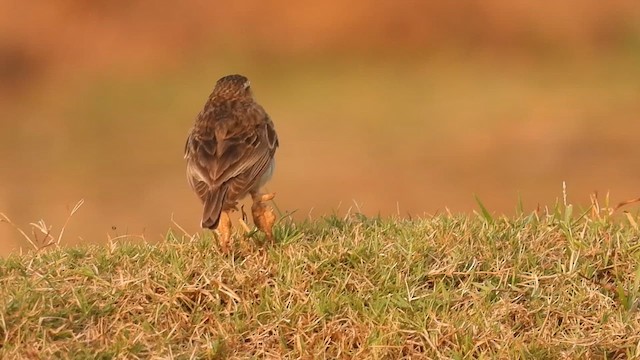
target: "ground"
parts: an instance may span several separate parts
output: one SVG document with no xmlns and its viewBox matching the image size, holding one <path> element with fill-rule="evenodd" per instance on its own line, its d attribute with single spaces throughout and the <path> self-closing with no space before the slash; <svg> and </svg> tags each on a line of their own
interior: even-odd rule
<svg viewBox="0 0 640 360">
<path fill-rule="evenodd" d="M 207 234 L 188 235 L 171 231 L 162 243 L 152 244 L 122 240 L 102 246 L 86 246 L 43 250 L 0 260 L 0 350 L 2 357 L 151 358 L 246 358 L 250 357 L 293 358 L 327 357 L 334 358 L 573 358 L 622 359 L 638 357 L 640 318 L 637 311 L 640 275 L 637 259 L 640 234 L 636 217 L 559 206 L 554 209 L 497 218 L 482 210 L 468 217 L 446 214 L 417 219 L 370 218 L 357 213 L 297 223 L 284 218 L 276 227 L 276 245 L 270 246 L 258 235 L 238 242 L 232 255 L 221 254 L 214 238 Z"/>
</svg>

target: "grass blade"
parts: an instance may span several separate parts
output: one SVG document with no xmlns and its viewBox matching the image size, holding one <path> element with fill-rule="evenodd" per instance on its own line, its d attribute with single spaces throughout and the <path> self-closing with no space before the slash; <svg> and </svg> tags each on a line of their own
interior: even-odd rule
<svg viewBox="0 0 640 360">
<path fill-rule="evenodd" d="M 482 202 L 477 195 L 473 195 L 476 201 L 479 206 L 483 217 L 487 223 L 492 224 L 494 223 L 494 219 L 490 213 L 483 204 Z"/>
</svg>

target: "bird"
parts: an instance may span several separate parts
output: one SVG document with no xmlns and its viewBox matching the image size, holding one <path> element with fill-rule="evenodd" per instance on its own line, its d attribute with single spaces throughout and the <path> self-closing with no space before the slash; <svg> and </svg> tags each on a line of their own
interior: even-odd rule
<svg viewBox="0 0 640 360">
<path fill-rule="evenodd" d="M 230 251 L 232 226 L 229 213 L 237 210 L 237 203 L 249 194 L 252 198 L 252 215 L 255 226 L 264 233 L 267 240 L 273 244 L 273 228 L 275 217 L 273 211 L 266 203 L 274 198 L 275 193 L 261 193 L 261 189 L 271 178 L 274 171 L 276 150 L 279 146 L 279 140 L 273 122 L 262 106 L 257 103 L 254 99 L 249 79 L 242 75 L 234 74 L 222 77 L 217 81 L 203 108 L 197 116 L 187 138 L 184 153 L 188 183 L 203 204 L 201 227 L 217 231 L 221 248 L 225 252 Z"/>
</svg>

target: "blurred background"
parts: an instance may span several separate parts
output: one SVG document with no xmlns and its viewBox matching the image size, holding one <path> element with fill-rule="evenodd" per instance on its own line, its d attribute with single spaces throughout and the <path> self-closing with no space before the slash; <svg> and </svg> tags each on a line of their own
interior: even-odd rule
<svg viewBox="0 0 640 360">
<path fill-rule="evenodd" d="M 640 3 L 636 0 L 583 0 L 551 2 L 509 0 L 423 1 L 327 0 L 313 3 L 282 0 L 243 1 L 79 0 L 38 1 L 0 0 L 0 211 L 28 233 L 30 223 L 43 219 L 57 236 L 71 209 L 82 198 L 85 202 L 66 227 L 63 244 L 106 242 L 108 236 L 140 235 L 151 241 L 159 240 L 175 222 L 191 233 L 197 231 L 202 207 L 185 182 L 183 148 L 189 128 L 218 78 L 234 72 L 250 77 L 256 97 L 274 119 L 281 140 L 275 177 L 267 189 L 277 192 L 276 205 L 283 211 L 294 211 L 298 219 L 357 209 L 366 214 L 416 216 L 446 211 L 469 212 L 476 210 L 475 193 L 492 212 L 512 214 L 520 196 L 527 210 L 553 203 L 562 195 L 562 181 L 566 181 L 570 202 L 587 205 L 592 191 L 611 194 L 612 203 L 640 196 L 640 145 Z M 0 256 L 29 246 L 8 224 L 0 223 Z"/>
</svg>

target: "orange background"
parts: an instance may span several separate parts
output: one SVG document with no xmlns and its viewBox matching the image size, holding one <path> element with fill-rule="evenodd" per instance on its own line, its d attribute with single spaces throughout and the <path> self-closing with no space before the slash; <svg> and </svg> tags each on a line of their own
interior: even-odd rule
<svg viewBox="0 0 640 360">
<path fill-rule="evenodd" d="M 44 219 L 56 237 L 72 206 L 82 198 L 86 202 L 70 221 L 61 243 L 103 242 L 108 238 L 131 233 L 156 242 L 172 225 L 172 218 L 189 232 L 198 231 L 200 205 L 186 184 L 182 151 L 187 132 L 218 77 L 240 72 L 251 79 L 256 97 L 274 119 L 281 141 L 275 177 L 267 189 L 277 192 L 276 205 L 283 211 L 294 211 L 298 219 L 354 209 L 370 214 L 418 215 L 440 211 L 469 212 L 477 208 L 472 194 L 477 194 L 491 211 L 513 214 L 519 193 L 527 209 L 553 204 L 562 193 L 562 182 L 566 180 L 570 202 L 587 205 L 590 192 L 610 193 L 613 203 L 640 195 L 640 150 L 637 139 L 640 117 L 640 2 L 631 0 L 542 2 L 502 0 L 482 1 L 325 1 L 313 4 L 280 0 L 220 2 L 206 1 L 67 1 L 36 2 L 0 0 L 0 211 L 29 234 L 29 223 Z M 0 223 L 0 255 L 28 245 L 10 225 Z"/>
</svg>

